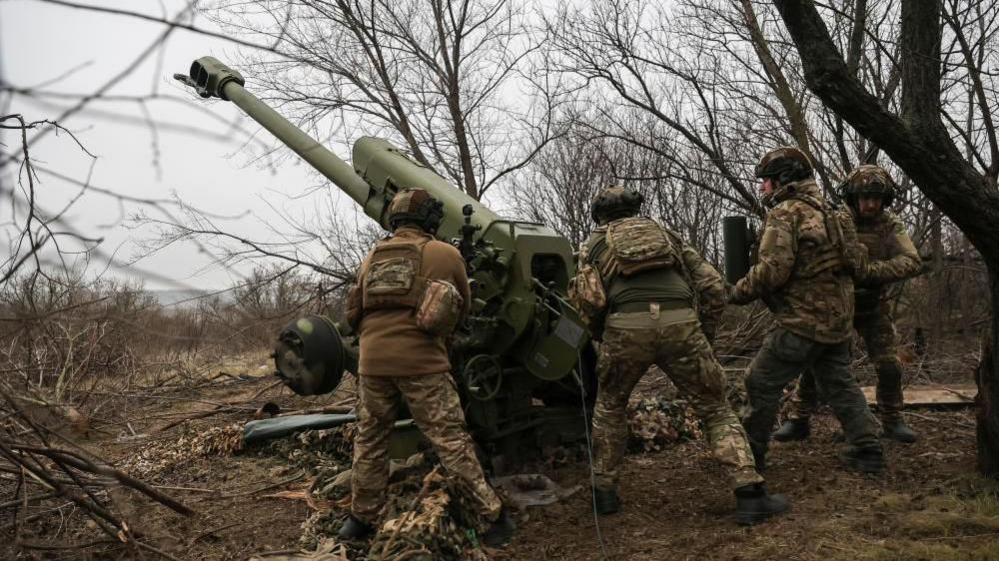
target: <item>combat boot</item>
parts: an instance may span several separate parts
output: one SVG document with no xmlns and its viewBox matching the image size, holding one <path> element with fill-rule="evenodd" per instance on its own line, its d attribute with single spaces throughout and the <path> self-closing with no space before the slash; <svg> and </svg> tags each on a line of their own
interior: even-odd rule
<svg viewBox="0 0 999 561">
<path fill-rule="evenodd" d="M 351 514 L 340 528 L 337 534 L 339 539 L 348 540 L 354 540 L 361 539 L 372 533 L 374 530 L 373 526 L 358 519 Z"/>
<path fill-rule="evenodd" d="M 599 515 L 607 515 L 617 513 L 620 509 L 620 500 L 617 491 L 613 489 L 603 489 L 595 488 L 593 492 L 594 503 L 596 511 Z"/>
<path fill-rule="evenodd" d="M 859 448 L 852 446 L 841 453 L 841 457 L 849 468 L 868 474 L 878 474 L 884 471 L 885 465 L 883 452 L 880 446 L 874 446 Z"/>
<path fill-rule="evenodd" d="M 782 442 L 806 440 L 810 435 L 810 424 L 808 419 L 796 418 L 786 420 L 777 431 L 772 434 L 772 439 Z"/>
<path fill-rule="evenodd" d="M 917 439 L 916 433 L 901 419 L 890 421 L 883 421 L 883 430 L 882 437 L 891 439 L 903 443 L 914 443 Z"/>
<path fill-rule="evenodd" d="M 507 509 L 503 507 L 499 516 L 481 536 L 481 542 L 488 547 L 497 548 L 503 547 L 509 543 L 516 529 L 516 525 L 510 516 Z"/>
<path fill-rule="evenodd" d="M 768 494 L 763 484 L 759 483 L 736 488 L 735 495 L 737 500 L 736 517 L 737 524 L 746 526 L 758 524 L 771 517 L 787 511 L 790 506 L 789 500 L 782 494 Z"/>
</svg>

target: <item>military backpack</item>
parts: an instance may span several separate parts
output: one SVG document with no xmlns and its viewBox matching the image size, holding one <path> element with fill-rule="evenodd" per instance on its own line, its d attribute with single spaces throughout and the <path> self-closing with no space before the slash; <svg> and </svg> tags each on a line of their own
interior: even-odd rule
<svg viewBox="0 0 999 561">
<path fill-rule="evenodd" d="M 430 242 L 430 238 L 414 243 L 380 243 L 373 249 L 368 261 L 368 269 L 359 282 L 347 295 L 347 320 L 356 331 L 364 314 L 376 310 L 406 308 L 413 310 L 418 328 L 435 337 L 450 334 L 460 318 L 463 307 L 463 300 L 457 288 L 447 281 L 427 278 L 421 274 L 425 246 Z"/>
<path fill-rule="evenodd" d="M 612 221 L 606 226 L 604 239 L 597 242 L 591 247 L 585 245 L 579 257 L 580 266 L 569 287 L 570 300 L 591 327 L 604 315 L 608 304 L 607 288 L 617 275 L 626 277 L 650 270 L 681 266 L 680 251 L 673 239 L 664 228 L 648 217 L 629 217 Z M 684 269 L 684 279 L 689 278 Z"/>
</svg>

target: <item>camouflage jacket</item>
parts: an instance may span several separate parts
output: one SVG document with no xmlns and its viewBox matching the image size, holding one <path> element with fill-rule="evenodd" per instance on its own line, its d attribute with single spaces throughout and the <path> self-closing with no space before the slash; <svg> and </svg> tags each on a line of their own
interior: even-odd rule
<svg viewBox="0 0 999 561">
<path fill-rule="evenodd" d="M 684 242 L 680 236 L 666 227 L 662 228 L 673 242 L 675 247 L 680 248 L 680 255 L 683 266 L 683 275 L 696 297 L 696 305 L 704 333 L 712 339 L 726 305 L 724 282 L 719 272 L 709 263 L 691 246 Z M 591 260 L 595 257 L 592 253 L 594 246 L 606 236 L 607 226 L 602 226 L 595 229 L 581 248 L 580 253 L 581 258 Z"/>
<path fill-rule="evenodd" d="M 877 218 L 870 220 L 856 219 L 858 239 L 867 247 L 870 261 L 857 283 L 865 287 L 882 285 L 911 278 L 919 273 L 921 265 L 919 254 L 900 219 L 892 213 L 884 211 Z"/>
<path fill-rule="evenodd" d="M 746 276 L 736 284 L 729 300 L 737 304 L 747 303 L 759 298 L 764 299 L 782 327 L 801 336 L 823 343 L 836 343 L 846 340 L 851 334 L 854 310 L 853 275 L 855 269 L 863 270 L 862 249 L 858 243 L 852 217 L 827 206 L 814 179 L 789 184 L 787 192 L 767 216 L 761 237 L 756 261 Z M 841 237 L 842 250 L 834 243 L 835 237 Z M 827 226 L 838 229 L 831 237 Z"/>
<path fill-rule="evenodd" d="M 885 211 L 873 219 L 862 219 L 853 214 L 856 221 L 858 238 L 868 251 L 869 262 L 857 279 L 856 296 L 856 314 L 879 312 L 883 286 L 915 276 L 920 272 L 921 261 L 918 253 L 901 220 L 891 212 Z"/>
</svg>

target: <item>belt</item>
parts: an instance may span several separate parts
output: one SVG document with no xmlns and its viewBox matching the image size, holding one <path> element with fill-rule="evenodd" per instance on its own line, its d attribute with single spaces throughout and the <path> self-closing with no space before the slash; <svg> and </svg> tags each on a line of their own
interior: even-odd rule
<svg viewBox="0 0 999 561">
<path fill-rule="evenodd" d="M 613 304 L 611 308 L 611 313 L 626 313 L 649 312 L 651 304 L 655 303 L 659 304 L 659 310 L 675 310 L 692 308 L 690 302 L 683 300 L 669 300 L 658 302 L 629 302 L 618 304 Z"/>
</svg>

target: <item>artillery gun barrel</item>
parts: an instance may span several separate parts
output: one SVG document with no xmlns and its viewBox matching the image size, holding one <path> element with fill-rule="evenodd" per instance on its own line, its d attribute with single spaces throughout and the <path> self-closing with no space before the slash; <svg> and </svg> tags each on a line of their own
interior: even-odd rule
<svg viewBox="0 0 999 561">
<path fill-rule="evenodd" d="M 459 235 L 462 223 L 461 208 L 471 204 L 475 212 L 471 222 L 483 230 L 499 218 L 495 213 L 460 190 L 453 187 L 442 177 L 408 157 L 384 139 L 365 137 L 358 140 L 353 147 L 353 166 L 347 163 L 244 88 L 245 81 L 240 73 L 212 57 L 205 56 L 193 62 L 188 76 L 177 74 L 175 78 L 192 87 L 203 97 L 215 97 L 232 102 L 336 185 L 359 205 L 369 217 L 388 227 L 383 218 L 384 210 L 397 190 L 402 187 L 417 186 L 429 190 L 448 209 L 436 236 L 446 241 Z"/>
<path fill-rule="evenodd" d="M 340 188 L 363 207 L 367 201 L 370 189 L 366 182 L 347 163 L 268 106 L 244 88 L 245 81 L 240 73 L 228 67 L 213 57 L 202 57 L 192 64 L 189 77 L 178 74 L 173 77 L 195 88 L 202 97 L 216 97 L 232 102 Z"/>
</svg>

